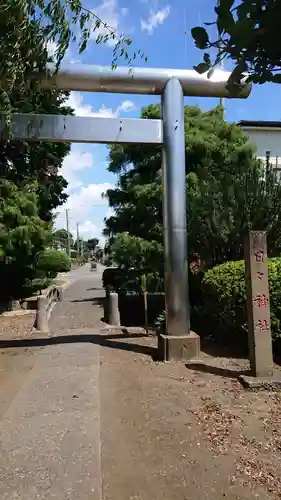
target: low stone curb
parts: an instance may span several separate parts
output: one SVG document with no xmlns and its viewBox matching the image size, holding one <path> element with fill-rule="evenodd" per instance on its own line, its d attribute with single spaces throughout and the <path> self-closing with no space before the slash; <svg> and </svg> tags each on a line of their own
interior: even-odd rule
<svg viewBox="0 0 281 500">
<path fill-rule="evenodd" d="M 254 377 L 246 375 L 239 375 L 239 379 L 244 388 L 251 391 L 266 391 L 279 392 L 281 389 L 281 373 L 276 372 L 273 377 Z"/>
<path fill-rule="evenodd" d="M 102 332 L 110 330 L 119 330 L 123 332 L 125 334 L 131 335 L 135 335 L 146 336 L 147 334 L 145 328 L 139 327 L 134 327 L 120 326 L 112 325 L 105 323 L 105 326 L 101 328 L 100 327 L 100 332 Z"/>
</svg>

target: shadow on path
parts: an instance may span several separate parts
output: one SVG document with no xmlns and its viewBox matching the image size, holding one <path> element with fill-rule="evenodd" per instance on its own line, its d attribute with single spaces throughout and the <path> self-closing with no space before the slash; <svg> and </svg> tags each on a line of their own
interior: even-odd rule
<svg viewBox="0 0 281 500">
<path fill-rule="evenodd" d="M 237 343 L 231 342 L 222 342 L 211 337 L 207 337 L 201 336 L 200 341 L 201 346 L 201 350 L 210 356 L 217 358 L 227 358 L 248 359 L 248 349 L 247 345 L 242 345 Z"/>
<path fill-rule="evenodd" d="M 101 286 L 99 287 L 95 287 L 87 288 L 86 290 L 88 291 L 99 290 L 103 292 L 103 293 L 105 292 L 103 287 Z"/>
<path fill-rule="evenodd" d="M 93 305 L 98 305 L 101 307 L 103 306 L 104 302 L 104 297 L 96 297 L 92 298 L 88 298 L 78 299 L 69 300 L 68 302 L 77 303 L 88 302 L 92 302 Z M 65 301 L 67 302 L 67 300 Z"/>
<path fill-rule="evenodd" d="M 79 343 L 92 343 L 103 347 L 107 347 L 115 349 L 143 354 L 151 356 L 153 360 L 156 360 L 158 351 L 156 347 L 126 342 L 121 342 L 118 340 L 129 338 L 139 338 L 139 335 L 114 334 L 105 335 L 93 334 L 73 334 L 69 335 L 44 338 L 35 338 L 12 340 L 4 340 L 0 341 L 0 349 L 17 348 L 25 348 L 50 346 L 51 345 Z"/>
<path fill-rule="evenodd" d="M 186 365 L 187 368 L 198 372 L 212 374 L 210 375 L 215 375 L 227 378 L 236 378 L 240 376 L 241 375 L 250 375 L 252 371 L 243 369 L 237 367 L 237 369 L 232 369 L 222 368 L 202 363 L 191 362 L 187 364 Z"/>
</svg>

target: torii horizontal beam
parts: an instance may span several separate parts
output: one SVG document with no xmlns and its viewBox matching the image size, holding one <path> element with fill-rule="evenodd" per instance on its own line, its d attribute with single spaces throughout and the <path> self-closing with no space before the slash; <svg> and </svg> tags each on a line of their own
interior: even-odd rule
<svg viewBox="0 0 281 500">
<path fill-rule="evenodd" d="M 73 91 L 105 92 L 109 93 L 144 94 L 162 95 L 166 84 L 172 77 L 180 81 L 185 96 L 215 97 L 228 98 L 247 98 L 251 90 L 251 85 L 245 83 L 245 78 L 239 91 L 233 96 L 226 87 L 228 81 L 231 73 L 216 69 L 208 79 L 207 74 L 200 74 L 193 70 L 138 67 L 139 68 L 119 67 L 112 69 L 111 67 L 79 64 L 62 64 L 58 72 L 51 77 L 41 77 L 42 87 L 49 88 L 53 86 L 60 90 Z"/>
<path fill-rule="evenodd" d="M 39 141 L 49 142 L 98 143 L 106 144 L 119 143 L 135 144 L 139 143 L 146 144 L 163 144 L 162 120 L 153 119 L 149 120 L 147 119 L 91 117 L 69 116 L 59 115 L 13 114 L 11 139 L 16 140 L 26 140 L 34 142 Z M 5 130 L 4 120 L 2 120 L 2 125 L 0 120 L 1 141 L 7 139 L 7 133 Z"/>
</svg>

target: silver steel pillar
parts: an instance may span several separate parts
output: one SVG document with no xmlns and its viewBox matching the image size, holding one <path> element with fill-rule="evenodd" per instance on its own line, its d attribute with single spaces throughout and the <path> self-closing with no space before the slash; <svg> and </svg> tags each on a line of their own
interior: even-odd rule
<svg viewBox="0 0 281 500">
<path fill-rule="evenodd" d="M 185 335 L 190 333 L 189 297 L 188 288 L 187 243 L 186 210 L 185 152 L 184 121 L 184 99 L 182 86 L 179 80 L 172 78 L 166 84 L 162 98 L 163 140 L 163 185 L 164 189 L 163 198 L 165 262 L 165 284 L 166 306 L 166 329 L 167 335 Z"/>
</svg>

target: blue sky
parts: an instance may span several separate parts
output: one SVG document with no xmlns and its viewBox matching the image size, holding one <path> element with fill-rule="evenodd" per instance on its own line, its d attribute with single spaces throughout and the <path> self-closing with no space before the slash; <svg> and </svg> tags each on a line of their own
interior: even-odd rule
<svg viewBox="0 0 281 500">
<path fill-rule="evenodd" d="M 148 58 L 148 63 L 138 60 L 136 66 L 183 68 L 190 69 L 201 60 L 201 52 L 195 48 L 190 33 L 191 27 L 214 19 L 214 10 L 215 0 L 176 0 L 172 2 L 160 0 L 101 0 L 97 2 L 87 0 L 86 6 L 119 32 L 124 33 L 132 38 L 134 47 L 143 51 Z M 115 184 L 117 177 L 107 171 L 107 147 L 102 145 L 74 144 L 71 153 L 65 160 L 62 171 L 69 183 L 68 191 L 69 195 L 67 203 L 60 209 L 56 225 L 65 228 L 65 208 L 69 209 L 71 231 L 76 232 L 76 223 L 79 223 L 81 235 L 86 239 L 95 236 L 100 238 L 103 227 L 103 218 L 111 214 L 107 202 L 101 197 L 102 193 Z M 70 104 L 79 116 L 109 116 L 138 117 L 142 106 L 159 102 L 159 97 L 75 92 L 71 94 Z M 281 99 L 281 85 L 267 84 L 262 86 L 255 86 L 250 97 L 245 100 L 227 100 L 225 118 L 229 121 L 237 121 L 245 119 L 281 120 L 278 104 Z M 71 46 L 66 57 L 66 62 L 73 64 L 81 63 L 109 65 L 112 60 L 112 44 L 95 45 L 94 35 L 85 52 L 81 55 L 77 54 L 75 46 Z M 210 109 L 219 102 L 215 99 L 203 98 L 185 98 L 186 104 L 198 104 L 202 110 Z M 231 66 L 226 62 L 225 69 L 230 70 Z M 120 61 L 120 65 L 125 63 Z"/>
</svg>

